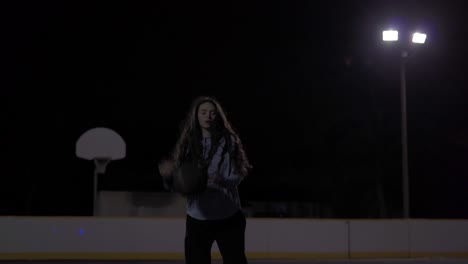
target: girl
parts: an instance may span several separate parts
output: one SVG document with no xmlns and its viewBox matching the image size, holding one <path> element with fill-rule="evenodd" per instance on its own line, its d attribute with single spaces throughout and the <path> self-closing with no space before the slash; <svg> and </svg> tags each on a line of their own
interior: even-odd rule
<svg viewBox="0 0 468 264">
<path fill-rule="evenodd" d="M 187 264 L 211 264 L 211 248 L 214 241 L 216 241 L 225 264 L 246 264 L 245 247 L 245 236 L 246 220 L 242 211 L 237 187 L 252 168 L 248 160 L 239 137 L 230 124 L 220 104 L 216 99 L 209 97 L 200 97 L 194 100 L 183 126 L 181 133 L 170 159 L 166 159 L 159 163 L 159 170 L 164 180 L 166 188 L 170 188 L 173 172 L 184 161 L 191 161 L 203 168 L 207 169 L 208 176 L 207 187 L 202 193 L 187 196 L 186 234 L 185 239 L 185 258 Z"/>
</svg>

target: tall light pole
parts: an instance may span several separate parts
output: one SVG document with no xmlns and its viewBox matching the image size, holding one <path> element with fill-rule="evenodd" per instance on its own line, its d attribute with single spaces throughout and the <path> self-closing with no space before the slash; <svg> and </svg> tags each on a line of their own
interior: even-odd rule
<svg viewBox="0 0 468 264">
<path fill-rule="evenodd" d="M 403 48 L 401 51 L 400 74 L 400 87 L 401 109 L 401 121 L 402 155 L 402 182 L 403 204 L 403 218 L 410 218 L 410 204 L 409 181 L 408 156 L 407 116 L 406 84 L 406 61 L 408 56 L 408 52 L 405 46 L 403 44 Z M 398 35 L 398 31 L 394 30 L 388 30 L 382 32 L 382 37 L 383 41 L 398 41 L 399 37 Z M 412 39 L 412 43 L 419 44 L 424 44 L 426 39 L 426 34 L 420 33 L 413 33 Z"/>
</svg>

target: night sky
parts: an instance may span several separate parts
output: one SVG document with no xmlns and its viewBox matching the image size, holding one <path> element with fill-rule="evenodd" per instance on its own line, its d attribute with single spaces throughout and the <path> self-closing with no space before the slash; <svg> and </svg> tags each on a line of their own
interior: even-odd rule
<svg viewBox="0 0 468 264">
<path fill-rule="evenodd" d="M 178 129 L 192 99 L 200 95 L 213 95 L 222 102 L 230 119 L 242 138 L 254 168 L 251 175 L 239 188 L 245 204 L 254 201 L 294 201 L 323 203 L 333 208 L 333 217 L 401 217 L 400 53 L 410 32 L 420 30 L 428 34 L 426 45 L 410 46 L 407 73 L 409 158 L 412 216 L 420 218 L 468 218 L 468 82 L 467 78 L 468 38 L 463 1 L 351 1 L 221 1 L 199 2 L 157 1 L 153 3 L 60 1 L 55 2 L 39 1 L 2 3 L 1 79 L 2 119 L 1 139 L 2 181 L 0 195 L 0 215 L 86 215 L 91 214 L 93 163 L 75 158 L 75 142 L 82 133 L 94 127 L 108 127 L 119 133 L 127 142 L 127 159 L 110 163 L 106 176 L 102 176 L 99 189 L 106 190 L 163 192 L 160 176 L 156 172 L 156 162 L 171 150 L 178 136 Z M 381 42 L 381 31 L 391 27 L 400 30 L 402 42 L 390 44 Z M 384 194 L 385 216 L 379 213 L 378 188 Z"/>
</svg>

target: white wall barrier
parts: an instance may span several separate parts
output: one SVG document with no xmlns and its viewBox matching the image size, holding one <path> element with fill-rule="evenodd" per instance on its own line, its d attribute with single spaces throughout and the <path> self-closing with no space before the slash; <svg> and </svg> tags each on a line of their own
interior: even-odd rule
<svg viewBox="0 0 468 264">
<path fill-rule="evenodd" d="M 282 258 L 313 259 L 333 258 L 337 259 L 352 258 L 388 258 L 447 257 L 468 258 L 468 220 L 350 220 L 332 219 L 326 220 L 308 219 L 247 218 L 246 249 L 249 258 L 278 259 Z M 178 217 L 171 218 L 129 217 L 112 218 L 108 217 L 12 217 L 0 217 L 0 259 L 156 259 L 182 259 L 185 228 L 185 219 Z M 213 246 L 213 255 L 216 259 L 220 257 L 216 246 Z"/>
<path fill-rule="evenodd" d="M 409 245 L 408 238 L 409 226 L 408 221 L 404 220 L 354 220 L 349 221 L 350 233 L 350 250 L 352 258 L 386 258 L 388 257 L 403 258 L 409 257 Z"/>
<path fill-rule="evenodd" d="M 409 222 L 410 229 L 409 236 L 409 241 L 411 248 L 410 253 L 411 257 L 423 257 L 428 255 L 432 256 L 449 257 L 463 257 L 468 258 L 468 220 L 418 220 Z"/>
</svg>

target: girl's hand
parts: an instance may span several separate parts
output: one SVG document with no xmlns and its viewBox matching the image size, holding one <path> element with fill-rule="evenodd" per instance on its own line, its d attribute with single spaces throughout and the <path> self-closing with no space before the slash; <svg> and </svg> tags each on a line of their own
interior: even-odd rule
<svg viewBox="0 0 468 264">
<path fill-rule="evenodd" d="M 172 160 L 163 160 L 158 164 L 158 168 L 160 173 L 162 177 L 167 178 L 171 176 L 175 169 L 175 162 Z"/>
<path fill-rule="evenodd" d="M 211 185 L 223 185 L 223 180 L 221 176 L 219 175 L 212 175 L 212 176 L 208 178 L 208 184 Z"/>
</svg>

